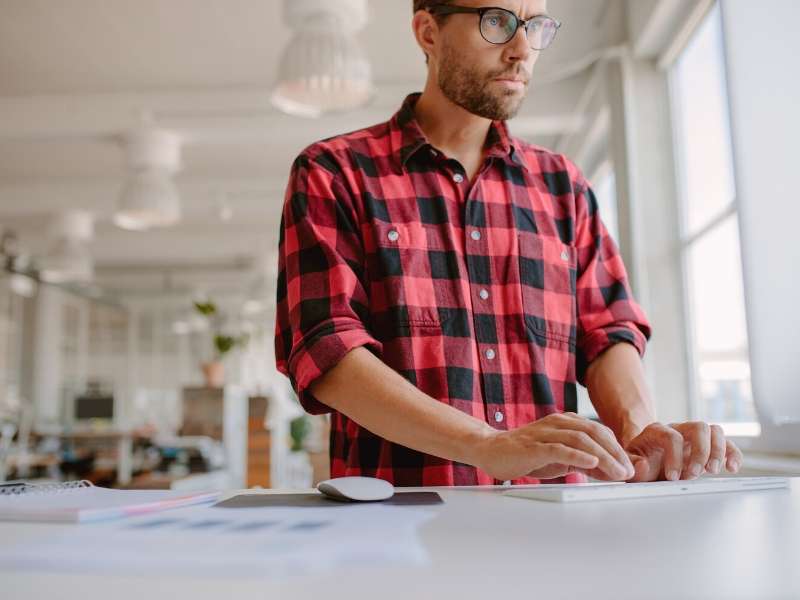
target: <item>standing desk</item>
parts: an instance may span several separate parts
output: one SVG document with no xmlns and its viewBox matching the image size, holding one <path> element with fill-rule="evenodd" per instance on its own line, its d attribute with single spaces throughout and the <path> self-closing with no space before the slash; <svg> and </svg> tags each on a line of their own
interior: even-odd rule
<svg viewBox="0 0 800 600">
<path fill-rule="evenodd" d="M 65 600 L 149 600 L 159 598 L 196 600 L 283 599 L 293 598 L 336 599 L 415 600 L 420 598 L 563 599 L 735 599 L 800 599 L 800 478 L 795 478 L 790 489 L 570 504 L 557 504 L 502 496 L 503 488 L 436 488 L 446 503 L 428 508 L 438 514 L 421 528 L 421 538 L 432 559 L 428 567 L 354 568 L 331 574 L 269 580 L 256 576 L 242 580 L 151 576 L 146 573 L 117 576 L 36 572 L 18 573 L 0 572 L 0 597 L 34 599 L 54 597 Z M 46 524 L 0 523 L 0 543 L 12 543 L 48 532 Z"/>
</svg>

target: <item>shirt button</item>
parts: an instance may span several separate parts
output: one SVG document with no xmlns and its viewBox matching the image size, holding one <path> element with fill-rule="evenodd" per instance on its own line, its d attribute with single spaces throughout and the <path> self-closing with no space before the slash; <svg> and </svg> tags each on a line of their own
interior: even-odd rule
<svg viewBox="0 0 800 600">
<path fill-rule="evenodd" d="M 470 233 L 471 237 L 474 241 L 478 241 L 481 239 L 481 235 L 480 231 L 474 230 Z"/>
<path fill-rule="evenodd" d="M 457 173 L 453 175 L 453 180 L 454 182 L 459 184 L 463 182 L 464 181 L 464 177 L 459 173 Z"/>
<path fill-rule="evenodd" d="M 392 242 L 396 242 L 399 238 L 399 232 L 395 230 L 390 230 L 387 235 L 388 239 Z"/>
<path fill-rule="evenodd" d="M 488 360 L 492 360 L 495 358 L 496 354 L 494 350 L 492 349 L 488 349 L 485 354 L 485 355 Z"/>
<path fill-rule="evenodd" d="M 489 297 L 489 293 L 486 289 L 482 289 L 481 291 L 480 289 L 479 295 L 482 300 L 487 300 Z"/>
<path fill-rule="evenodd" d="M 562 251 L 561 256 L 560 256 L 563 262 L 564 260 L 565 262 L 569 260 L 569 255 L 567 251 Z"/>
<path fill-rule="evenodd" d="M 494 416 L 496 422 L 499 423 L 503 421 L 504 420 L 504 416 L 502 412 L 498 411 L 497 411 Z"/>
</svg>

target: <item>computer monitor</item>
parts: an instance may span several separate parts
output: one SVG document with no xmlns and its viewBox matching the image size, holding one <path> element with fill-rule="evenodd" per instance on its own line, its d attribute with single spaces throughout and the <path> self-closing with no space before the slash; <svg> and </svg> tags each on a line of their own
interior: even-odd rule
<svg viewBox="0 0 800 600">
<path fill-rule="evenodd" d="M 114 416 L 114 395 L 98 394 L 77 396 L 75 399 L 74 410 L 74 420 L 81 421 L 98 419 L 107 420 L 113 420 Z"/>
<path fill-rule="evenodd" d="M 89 381 L 84 393 L 74 396 L 72 415 L 74 422 L 97 421 L 113 421 L 115 409 L 114 402 L 114 395 L 111 387 L 98 381 Z"/>
</svg>

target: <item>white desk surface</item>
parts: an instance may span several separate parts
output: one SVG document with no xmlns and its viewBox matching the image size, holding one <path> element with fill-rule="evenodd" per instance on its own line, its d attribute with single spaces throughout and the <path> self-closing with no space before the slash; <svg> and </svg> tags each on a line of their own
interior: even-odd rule
<svg viewBox="0 0 800 600">
<path fill-rule="evenodd" d="M 475 489 L 429 488 L 440 492 L 446 503 L 432 508 L 439 514 L 422 528 L 421 537 L 433 560 L 429 566 L 412 568 L 354 569 L 324 576 L 265 579 L 222 580 L 148 577 L 147 572 L 127 577 L 47 573 L 0 572 L 0 598 L 149 600 L 157 598 L 230 600 L 252 598 L 399 599 L 436 598 L 538 598 L 646 599 L 653 598 L 752 599 L 800 598 L 800 478 L 795 478 L 791 489 L 667 498 L 639 499 L 563 505 L 501 496 L 503 488 Z M 40 535 L 51 525 L 0 523 L 0 543 L 5 544 Z"/>
</svg>

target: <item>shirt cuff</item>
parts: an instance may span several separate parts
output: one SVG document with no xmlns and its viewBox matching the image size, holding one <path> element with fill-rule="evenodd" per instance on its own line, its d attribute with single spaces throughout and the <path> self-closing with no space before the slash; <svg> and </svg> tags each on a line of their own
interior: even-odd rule
<svg viewBox="0 0 800 600">
<path fill-rule="evenodd" d="M 310 415 L 323 414 L 332 412 L 331 408 L 317 400 L 308 389 L 316 380 L 338 364 L 346 354 L 358 347 L 366 347 L 379 357 L 383 346 L 366 330 L 361 322 L 345 319 L 325 322 L 317 327 L 306 338 L 296 345 L 288 362 L 288 370 L 290 378 L 301 405 Z"/>
<path fill-rule="evenodd" d="M 595 330 L 587 334 L 578 342 L 577 365 L 577 381 L 585 387 L 585 378 L 588 367 L 596 358 L 612 346 L 621 342 L 628 343 L 634 346 L 641 356 L 644 357 L 648 337 L 641 331 L 634 322 L 618 324 Z"/>
</svg>

